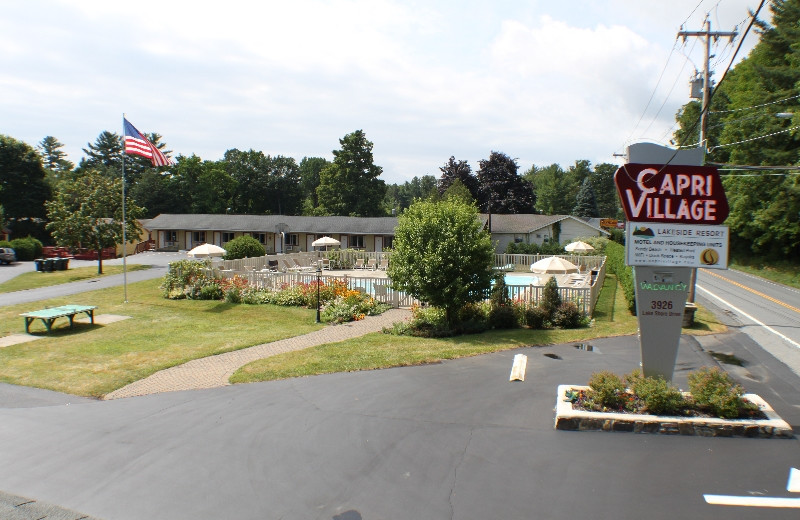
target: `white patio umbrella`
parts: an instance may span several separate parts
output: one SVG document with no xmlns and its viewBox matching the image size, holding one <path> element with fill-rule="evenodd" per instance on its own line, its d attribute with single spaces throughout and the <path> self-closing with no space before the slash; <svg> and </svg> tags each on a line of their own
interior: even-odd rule
<svg viewBox="0 0 800 520">
<path fill-rule="evenodd" d="M 585 252 L 594 250 L 594 247 L 587 243 L 582 241 L 577 241 L 569 244 L 565 246 L 565 250 L 569 252 Z"/>
<path fill-rule="evenodd" d="M 559 257 L 552 256 L 541 260 L 531 265 L 530 270 L 535 273 L 548 274 L 560 274 L 575 273 L 579 272 L 579 268 L 570 262 Z"/>
<path fill-rule="evenodd" d="M 196 258 L 203 257 L 220 257 L 226 254 L 226 250 L 220 247 L 213 244 L 206 243 L 195 247 L 187 252 L 188 256 L 191 256 Z"/>
<path fill-rule="evenodd" d="M 324 236 L 312 242 L 312 247 L 323 247 L 334 246 L 340 246 L 341 242 L 328 236 Z"/>
</svg>

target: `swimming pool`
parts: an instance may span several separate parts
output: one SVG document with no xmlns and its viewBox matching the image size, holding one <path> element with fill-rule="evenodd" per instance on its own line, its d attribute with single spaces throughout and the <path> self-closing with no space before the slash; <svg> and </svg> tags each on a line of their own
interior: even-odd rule
<svg viewBox="0 0 800 520">
<path fill-rule="evenodd" d="M 539 276 L 530 274 L 507 274 L 504 276 L 506 285 L 543 285 L 547 282 L 548 276 L 544 275 Z"/>
</svg>

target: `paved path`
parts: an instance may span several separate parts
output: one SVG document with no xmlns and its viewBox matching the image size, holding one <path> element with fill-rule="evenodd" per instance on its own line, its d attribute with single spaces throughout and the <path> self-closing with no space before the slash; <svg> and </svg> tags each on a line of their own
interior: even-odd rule
<svg viewBox="0 0 800 520">
<path fill-rule="evenodd" d="M 334 326 L 328 326 L 311 333 L 191 361 L 184 364 L 160 371 L 108 394 L 103 398 L 107 400 L 173 391 L 221 387 L 229 384 L 228 380 L 236 370 L 253 361 L 286 352 L 300 350 L 321 344 L 337 342 L 375 332 L 410 317 L 410 311 L 406 309 L 392 309 L 380 315 L 367 317 L 363 320 Z"/>
</svg>

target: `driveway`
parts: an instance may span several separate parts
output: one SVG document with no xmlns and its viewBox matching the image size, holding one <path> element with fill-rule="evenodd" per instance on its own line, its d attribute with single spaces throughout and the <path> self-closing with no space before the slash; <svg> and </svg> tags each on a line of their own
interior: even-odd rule
<svg viewBox="0 0 800 520">
<path fill-rule="evenodd" d="M 792 509 L 757 510 L 705 504 L 703 494 L 786 496 L 787 475 L 800 452 L 798 440 L 708 438 L 620 433 L 555 431 L 553 426 L 556 385 L 585 382 L 593 371 L 608 369 L 623 374 L 638 366 L 638 346 L 634 336 L 596 340 L 591 352 L 564 345 L 521 349 L 424 366 L 338 374 L 204 390 L 168 393 L 111 401 L 54 401 L 50 406 L 0 409 L 0 490 L 64 506 L 99 519 L 311 519 L 364 520 L 410 518 L 430 519 L 723 518 L 797 518 Z M 676 381 L 685 386 L 685 372 L 712 362 L 695 339 L 684 336 L 679 351 Z M 800 386 L 795 378 L 787 389 L 796 392 L 788 401 L 773 404 L 789 423 L 800 425 L 796 396 Z M 515 353 L 529 355 L 526 381 L 507 381 Z"/>
</svg>

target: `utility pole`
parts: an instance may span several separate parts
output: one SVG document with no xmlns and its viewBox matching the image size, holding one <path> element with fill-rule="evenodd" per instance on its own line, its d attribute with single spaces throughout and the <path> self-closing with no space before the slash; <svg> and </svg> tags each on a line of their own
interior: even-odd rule
<svg viewBox="0 0 800 520">
<path fill-rule="evenodd" d="M 707 150 L 707 124 L 711 91 L 710 69 L 711 47 L 712 37 L 715 42 L 721 37 L 727 37 L 731 40 L 739 34 L 735 31 L 723 32 L 712 32 L 710 19 L 707 15 L 704 23 L 705 29 L 701 31 L 679 31 L 678 36 L 684 38 L 684 42 L 688 37 L 698 37 L 704 39 L 704 48 L 702 104 L 700 138 L 700 146 Z"/>
<path fill-rule="evenodd" d="M 721 37 L 726 37 L 731 40 L 738 35 L 737 31 L 719 32 L 712 32 L 710 19 L 707 14 L 704 24 L 704 30 L 700 31 L 679 31 L 678 36 L 684 38 L 684 42 L 688 37 L 698 37 L 704 39 L 704 49 L 702 103 L 700 135 L 700 145 L 703 150 L 703 158 L 707 149 L 707 125 L 711 92 L 710 54 L 712 38 L 715 42 Z M 691 277 L 687 299 L 689 303 L 695 303 L 696 269 L 692 268 Z"/>
</svg>

